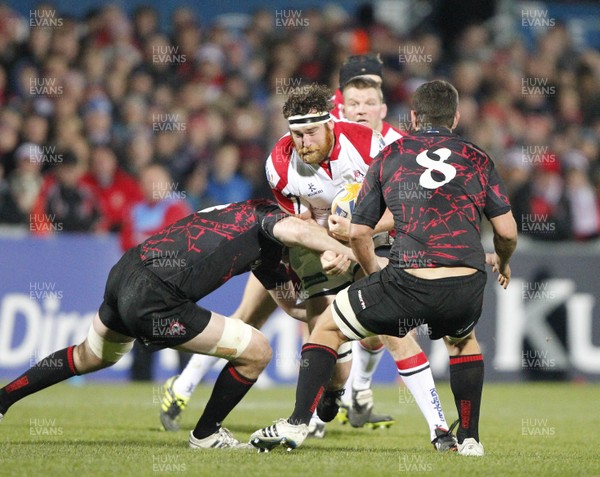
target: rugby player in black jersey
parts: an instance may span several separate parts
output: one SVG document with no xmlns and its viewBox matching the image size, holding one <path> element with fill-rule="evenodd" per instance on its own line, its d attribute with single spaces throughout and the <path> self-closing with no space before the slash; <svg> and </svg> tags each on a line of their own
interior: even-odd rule
<svg viewBox="0 0 600 477">
<path fill-rule="evenodd" d="M 298 316 L 293 293 L 281 293 L 281 289 L 293 291 L 293 286 L 281 260 L 284 246 L 301 246 L 320 252 L 331 251 L 352 256 L 351 250 L 329 236 L 323 228 L 282 213 L 276 203 L 266 200 L 252 200 L 215 207 L 192 214 L 164 229 L 125 253 L 109 274 L 103 301 L 86 338 L 81 344 L 65 348 L 48 356 L 0 390 L 0 420 L 14 403 L 25 397 L 71 377 L 96 371 L 113 365 L 130 350 L 136 338 L 153 351 L 169 347 L 195 353 L 215 355 L 230 360 L 217 379 L 211 396 L 194 430 L 190 433 L 189 444 L 191 448 L 244 447 L 221 423 L 247 392 L 271 359 L 271 347 L 263 334 L 240 320 L 226 317 L 198 306 L 196 302 L 219 287 L 232 277 L 250 270 L 283 308 Z"/>
<path fill-rule="evenodd" d="M 478 147 L 452 133 L 459 120 L 457 91 L 450 83 L 438 80 L 422 84 L 412 98 L 411 116 L 414 134 L 402 138 L 385 148 L 371 163 L 359 195 L 350 230 L 350 243 L 358 261 L 368 275 L 337 294 L 335 301 L 318 321 L 302 351 L 300 373 L 297 386 L 295 408 L 289 419 L 280 419 L 273 425 L 255 432 L 251 438 L 252 445 L 266 450 L 281 444 L 293 449 L 303 442 L 311 415 L 332 374 L 337 350 L 342 343 L 375 335 L 403 336 L 413 328 L 427 323 L 431 339 L 444 339 L 450 358 L 450 382 L 458 413 L 458 454 L 472 456 L 484 456 L 484 448 L 480 442 L 478 424 L 484 373 L 483 358 L 473 330 L 481 314 L 486 276 L 485 263 L 499 273 L 498 283 L 506 289 L 511 277 L 509 261 L 516 246 L 517 230 L 505 188 L 489 156 Z M 387 208 L 393 213 L 396 234 L 388 265 L 381 269 L 374 253 L 372 237 L 374 227 Z M 483 214 L 491 222 L 494 236 L 494 253 L 484 254 L 480 233 Z"/>
</svg>

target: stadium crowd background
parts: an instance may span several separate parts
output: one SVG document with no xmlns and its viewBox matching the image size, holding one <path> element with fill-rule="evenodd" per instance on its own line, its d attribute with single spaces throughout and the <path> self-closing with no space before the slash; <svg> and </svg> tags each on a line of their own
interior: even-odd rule
<svg viewBox="0 0 600 477">
<path fill-rule="evenodd" d="M 155 207 L 175 208 L 172 217 L 215 204 L 271 196 L 264 175 L 264 162 L 276 140 L 288 130 L 280 110 L 290 89 L 319 81 L 337 89 L 339 66 L 348 55 L 378 52 L 384 63 L 383 91 L 388 105 L 387 121 L 400 129 L 408 128 L 410 95 L 421 82 L 438 77 L 448 78 L 459 90 L 461 120 L 457 132 L 489 151 L 507 184 L 520 232 L 542 240 L 590 240 L 600 236 L 600 54 L 597 48 L 577 42 L 567 28 L 555 19 L 514 8 L 509 30 L 499 31 L 494 2 L 480 2 L 481 7 L 456 23 L 460 28 L 439 24 L 440 17 L 450 21 L 450 12 L 425 13 L 402 34 L 377 20 L 368 5 L 349 12 L 334 4 L 318 9 L 260 9 L 235 21 L 205 22 L 192 9 L 177 8 L 169 20 L 161 17 L 153 6 L 139 7 L 128 13 L 114 3 L 91 11 L 82 19 L 43 3 L 27 16 L 0 4 L 0 223 L 40 234 L 74 231 L 94 233 L 121 232 L 123 248 L 136 243 L 132 224 L 150 221 Z M 146 202 L 145 218 L 132 217 L 132 206 Z M 536 36 L 529 35 L 537 21 Z"/>
</svg>

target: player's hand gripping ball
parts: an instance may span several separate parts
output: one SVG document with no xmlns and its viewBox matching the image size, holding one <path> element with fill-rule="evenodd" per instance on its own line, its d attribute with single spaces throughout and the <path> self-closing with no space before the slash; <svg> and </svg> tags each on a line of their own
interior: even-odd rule
<svg viewBox="0 0 600 477">
<path fill-rule="evenodd" d="M 363 183 L 355 182 L 344 185 L 344 188 L 337 194 L 332 203 L 331 209 L 331 213 L 343 217 L 350 219 L 356 204 L 358 194 Z"/>
</svg>

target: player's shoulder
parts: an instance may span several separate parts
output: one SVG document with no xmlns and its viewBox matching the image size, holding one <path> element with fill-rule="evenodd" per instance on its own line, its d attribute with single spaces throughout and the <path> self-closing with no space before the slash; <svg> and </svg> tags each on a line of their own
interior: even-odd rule
<svg viewBox="0 0 600 477">
<path fill-rule="evenodd" d="M 285 175 L 284 172 L 288 167 L 294 151 L 294 142 L 290 133 L 287 133 L 276 142 L 267 161 L 267 166 L 273 168 L 279 176 Z"/>
<path fill-rule="evenodd" d="M 283 187 L 287 184 L 288 172 L 293 152 L 294 152 L 294 145 L 290 134 L 288 133 L 279 139 L 273 148 L 266 162 L 266 171 L 268 181 L 272 188 L 278 188 Z"/>
<path fill-rule="evenodd" d="M 337 120 L 334 120 L 334 134 L 338 136 L 342 134 L 346 135 L 352 142 L 361 140 L 370 142 L 373 135 L 372 129 L 362 124 L 344 119 Z"/>
<path fill-rule="evenodd" d="M 275 163 L 283 163 L 281 162 L 289 163 L 291 157 L 294 150 L 294 145 L 293 140 L 289 132 L 288 132 L 277 141 L 274 146 L 269 157 L 270 160 Z"/>
<path fill-rule="evenodd" d="M 384 137 L 387 135 L 394 136 L 396 140 L 407 135 L 408 135 L 408 133 L 399 129 L 395 127 L 391 124 L 387 122 L 384 121 L 382 124 L 382 130 L 381 132 Z"/>
<path fill-rule="evenodd" d="M 356 148 L 363 157 L 370 157 L 373 143 L 377 139 L 374 139 L 374 133 L 372 129 L 368 127 L 358 123 L 343 119 L 341 120 L 334 121 L 334 133 L 337 139 L 343 136 Z"/>
<path fill-rule="evenodd" d="M 463 138 L 463 137 L 456 135 L 455 138 L 457 143 L 473 151 L 479 155 L 486 160 L 491 160 L 491 158 L 487 152 L 482 148 L 476 144 Z"/>
</svg>

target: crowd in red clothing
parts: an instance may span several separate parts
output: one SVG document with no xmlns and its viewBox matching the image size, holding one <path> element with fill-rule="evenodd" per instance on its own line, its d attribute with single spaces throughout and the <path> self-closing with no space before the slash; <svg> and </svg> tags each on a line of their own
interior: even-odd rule
<svg viewBox="0 0 600 477">
<path fill-rule="evenodd" d="M 600 234 L 600 52 L 575 45 L 567 29 L 558 23 L 539 33 L 532 51 L 519 34 L 519 18 L 514 18 L 515 34 L 508 41 L 493 34 L 489 23 L 465 24 L 453 43 L 445 45 L 434 27 L 399 32 L 379 21 L 360 22 L 337 7 L 302 11 L 302 26 L 286 27 L 277 24 L 274 11 L 260 10 L 235 22 L 219 21 L 206 25 L 187 7 L 175 10 L 168 31 L 161 31 L 159 14 L 151 7 L 140 7 L 130 14 L 112 3 L 78 20 L 59 10 L 52 14 L 62 20 L 56 27 L 33 26 L 6 5 L 0 5 L 0 223 L 20 225 L 37 234 L 75 231 L 94 233 L 120 232 L 126 248 L 163 223 L 205 206 L 270 195 L 264 176 L 264 162 L 272 146 L 287 129 L 280 109 L 290 89 L 318 81 L 337 88 L 339 65 L 348 55 L 377 52 L 384 62 L 383 88 L 388 107 L 387 121 L 400 129 L 408 128 L 409 96 L 420 83 L 440 76 L 449 79 L 459 90 L 461 121 L 457 132 L 489 151 L 508 186 L 520 232 L 542 239 L 592 239 Z M 53 7 L 41 4 L 37 10 L 39 18 Z"/>
</svg>

